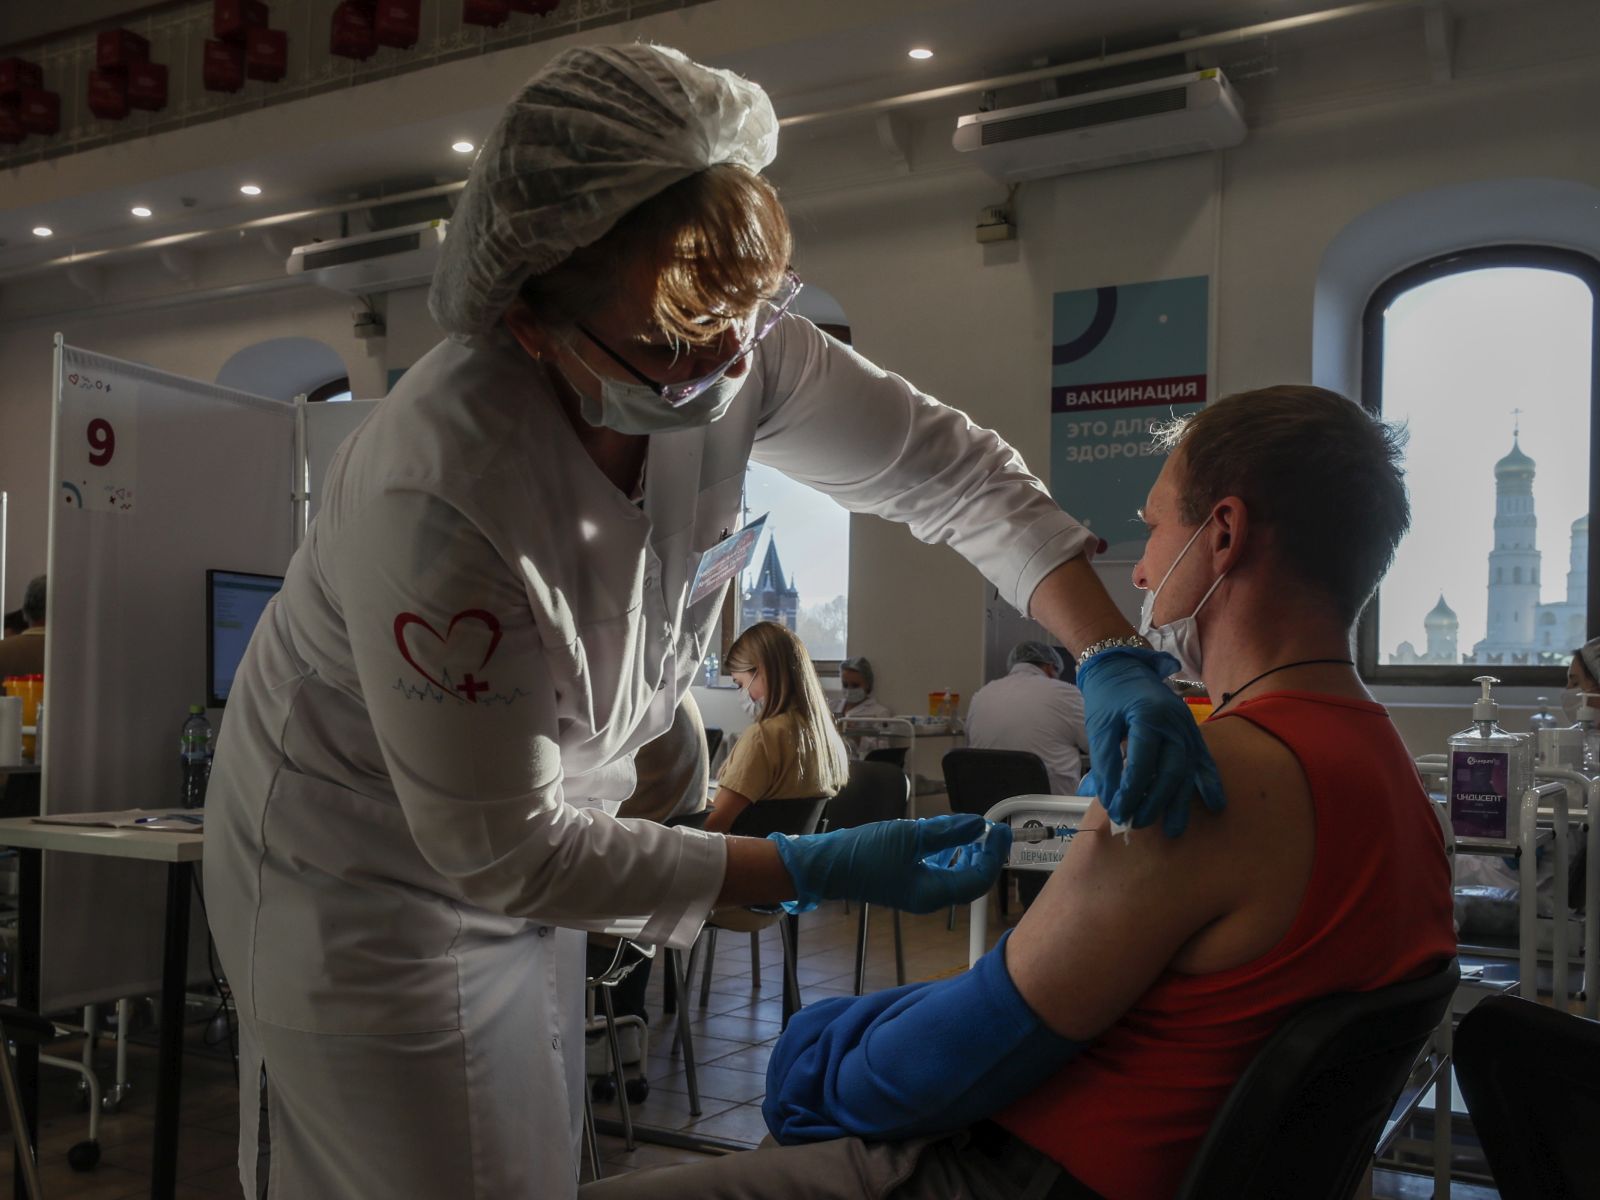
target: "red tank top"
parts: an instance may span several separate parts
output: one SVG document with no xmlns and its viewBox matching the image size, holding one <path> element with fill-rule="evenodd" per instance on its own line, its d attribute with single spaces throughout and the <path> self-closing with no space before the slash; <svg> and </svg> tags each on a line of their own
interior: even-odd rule
<svg viewBox="0 0 1600 1200">
<path fill-rule="evenodd" d="M 1290 930 L 1272 950 L 1242 966 L 1201 976 L 1166 972 L 1123 1017 L 1060 1073 L 994 1119 L 1109 1200 L 1167 1200 L 1176 1193 L 1196 1149 L 1233 1084 L 1265 1041 L 1291 1013 L 1311 1000 L 1333 993 L 1371 990 L 1412 977 L 1455 953 L 1450 876 L 1443 835 L 1408 753 L 1383 707 L 1373 703 L 1288 690 L 1253 699 L 1218 717 L 1246 719 L 1287 745 L 1304 770 L 1315 812 L 1315 847 L 1311 876 Z"/>
</svg>

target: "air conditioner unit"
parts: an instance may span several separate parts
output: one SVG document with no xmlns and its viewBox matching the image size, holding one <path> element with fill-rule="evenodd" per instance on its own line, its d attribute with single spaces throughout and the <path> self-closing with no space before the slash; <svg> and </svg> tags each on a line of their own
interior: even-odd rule
<svg viewBox="0 0 1600 1200">
<path fill-rule="evenodd" d="M 293 248 L 286 265 L 289 275 L 307 275 L 320 286 L 351 295 L 370 294 L 427 283 L 432 277 L 449 223 L 441 219 L 366 234 L 313 243 Z"/>
<path fill-rule="evenodd" d="M 1004 181 L 1021 181 L 1227 147 L 1242 142 L 1246 129 L 1237 96 L 1220 70 L 1210 69 L 1177 76 L 959 117 L 953 140 L 954 149 L 971 153 L 979 166 Z"/>
</svg>

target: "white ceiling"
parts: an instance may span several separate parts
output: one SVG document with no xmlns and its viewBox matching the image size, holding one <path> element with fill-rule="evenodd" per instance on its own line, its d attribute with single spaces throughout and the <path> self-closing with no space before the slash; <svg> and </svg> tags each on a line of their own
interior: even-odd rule
<svg viewBox="0 0 1600 1200">
<path fill-rule="evenodd" d="M 345 200 L 383 185 L 390 192 L 464 177 L 468 161 L 448 148 L 459 137 L 482 141 L 502 102 L 537 63 L 564 43 L 550 42 L 453 63 L 206 124 L 18 168 L 0 178 L 0 277 L 62 255 L 197 228 L 231 225 L 260 215 Z M 691 53 L 748 75 L 767 87 L 782 117 L 1087 56 L 1103 44 L 1111 51 L 1330 8 L 1329 0 L 805 0 L 717 0 L 602 32 L 676 42 Z M 1417 38 L 1422 16 L 1413 8 L 1358 18 L 1368 36 L 1387 25 Z M 1279 36 L 1280 40 L 1349 36 L 1348 27 L 1330 25 Z M 917 63 L 905 55 L 913 44 L 934 49 L 934 59 Z M 266 194 L 249 201 L 236 190 L 245 181 L 259 182 Z M 157 217 L 139 222 L 128 213 L 135 203 L 155 208 Z M 1530 0 L 1470 0 L 1471 8 L 1528 4 Z M 28 232 L 42 222 L 58 232 L 45 243 Z M 826 136 L 827 131 L 808 128 L 805 136 Z"/>
</svg>

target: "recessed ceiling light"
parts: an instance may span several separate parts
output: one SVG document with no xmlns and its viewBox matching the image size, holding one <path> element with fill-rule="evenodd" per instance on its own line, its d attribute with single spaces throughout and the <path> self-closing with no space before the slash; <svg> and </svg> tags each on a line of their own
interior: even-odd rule
<svg viewBox="0 0 1600 1200">
<path fill-rule="evenodd" d="M 924 60 L 933 58 L 933 51 L 930 49 L 919 47 L 908 50 L 908 56 L 917 60 Z"/>
<path fill-rule="evenodd" d="M 35 236 L 42 238 L 47 238 L 53 236 L 53 231 L 50 227 L 42 226 L 35 227 L 32 231 Z"/>
<path fill-rule="evenodd" d="M 152 211 L 149 207 L 142 206 L 136 206 L 131 209 L 131 214 L 140 218 L 147 218 L 152 216 Z"/>
<path fill-rule="evenodd" d="M 262 190 L 259 186 L 252 184 L 241 185 L 239 190 L 243 194 L 249 196 L 255 196 L 260 195 Z"/>
<path fill-rule="evenodd" d="M 458 140 L 452 144 L 452 148 L 455 152 L 463 154 L 471 153 L 475 150 L 475 146 L 471 141 L 463 140 Z"/>
</svg>

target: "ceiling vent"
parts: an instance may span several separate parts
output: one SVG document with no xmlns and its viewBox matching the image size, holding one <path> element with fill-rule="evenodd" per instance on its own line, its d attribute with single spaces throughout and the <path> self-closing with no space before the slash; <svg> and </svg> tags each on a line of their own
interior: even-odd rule
<svg viewBox="0 0 1600 1200">
<path fill-rule="evenodd" d="M 430 282 L 449 226 L 446 220 L 433 220 L 378 232 L 306 244 L 292 250 L 287 262 L 287 274 L 308 276 L 320 286 L 349 295 L 366 295 Z"/>
<path fill-rule="evenodd" d="M 979 166 L 1001 180 L 1015 182 L 1229 147 L 1243 141 L 1246 128 L 1236 94 L 1218 69 L 1201 71 L 959 117 L 953 141 L 956 150 L 971 153 Z"/>
</svg>

